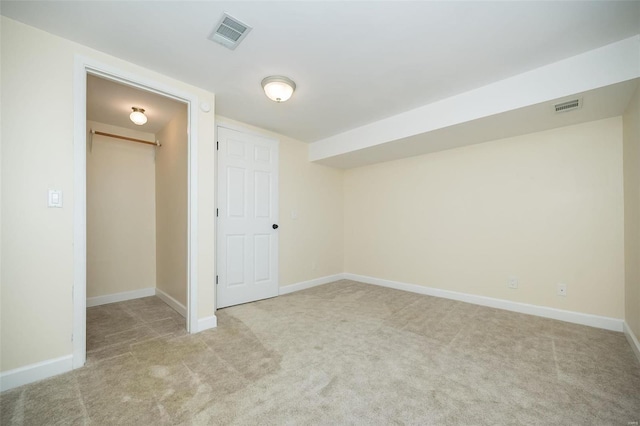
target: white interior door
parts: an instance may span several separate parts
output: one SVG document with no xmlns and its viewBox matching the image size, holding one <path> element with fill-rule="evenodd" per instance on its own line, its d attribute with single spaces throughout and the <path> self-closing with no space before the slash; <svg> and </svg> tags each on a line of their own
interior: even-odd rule
<svg viewBox="0 0 640 426">
<path fill-rule="evenodd" d="M 217 277 L 217 307 L 221 308 L 271 297 L 278 296 L 278 141 L 244 133 L 218 126 L 218 206 Z"/>
</svg>

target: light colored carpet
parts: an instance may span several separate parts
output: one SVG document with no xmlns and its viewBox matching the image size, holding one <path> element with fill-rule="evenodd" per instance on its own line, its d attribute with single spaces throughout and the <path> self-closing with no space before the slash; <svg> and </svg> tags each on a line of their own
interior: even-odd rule
<svg viewBox="0 0 640 426">
<path fill-rule="evenodd" d="M 454 424 L 627 425 L 640 420 L 640 366 L 623 334 L 348 281 L 341 281 L 288 295 L 218 311 L 219 327 L 196 335 L 185 334 L 177 317 L 154 297 L 89 309 L 91 350 L 86 368 L 0 394 L 2 425 L 91 424 L 161 425 L 166 424 L 270 424 L 274 425 L 397 424 Z M 108 312 L 119 312 L 120 317 L 111 317 Z"/>
</svg>

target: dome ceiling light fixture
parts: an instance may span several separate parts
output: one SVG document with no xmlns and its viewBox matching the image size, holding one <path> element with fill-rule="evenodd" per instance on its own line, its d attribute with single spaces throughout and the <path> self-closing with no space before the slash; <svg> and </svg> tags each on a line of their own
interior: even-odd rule
<svg viewBox="0 0 640 426">
<path fill-rule="evenodd" d="M 261 83 L 265 93 L 268 98 L 278 103 L 287 101 L 292 95 L 296 88 L 295 82 L 284 76 L 270 76 L 263 79 Z"/>
<path fill-rule="evenodd" d="M 147 122 L 147 118 L 145 114 L 144 115 L 145 109 L 137 107 L 132 107 L 133 112 L 130 114 L 130 118 L 133 123 L 137 125 L 142 125 L 146 123 Z"/>
</svg>

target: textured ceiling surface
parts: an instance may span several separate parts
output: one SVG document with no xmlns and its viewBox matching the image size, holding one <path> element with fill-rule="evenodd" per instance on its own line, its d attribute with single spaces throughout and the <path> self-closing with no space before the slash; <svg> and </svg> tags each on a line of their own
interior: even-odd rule
<svg viewBox="0 0 640 426">
<path fill-rule="evenodd" d="M 166 125 L 182 108 L 186 108 L 186 104 L 151 92 L 139 89 L 91 75 L 87 79 L 87 119 L 103 123 L 145 132 L 156 133 L 163 129 Z M 133 123 L 129 118 L 133 106 L 143 108 L 148 119 L 147 123 L 140 126 Z"/>
<path fill-rule="evenodd" d="M 46 1 L 2 1 L 1 14 L 216 93 L 216 113 L 306 141 L 311 142 L 466 91 L 632 36 L 639 33 L 640 2 L 230 2 L 146 1 L 142 2 Z M 234 52 L 206 39 L 225 10 L 254 28 Z M 279 104 L 268 101 L 259 84 L 265 76 L 279 74 L 292 78 L 299 86 L 291 101 Z"/>
</svg>

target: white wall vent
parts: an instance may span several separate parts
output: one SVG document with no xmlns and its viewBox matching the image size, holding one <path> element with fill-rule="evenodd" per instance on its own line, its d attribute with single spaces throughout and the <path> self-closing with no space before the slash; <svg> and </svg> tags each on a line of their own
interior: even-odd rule
<svg viewBox="0 0 640 426">
<path fill-rule="evenodd" d="M 232 50 L 234 50 L 238 45 L 246 36 L 250 32 L 252 28 L 226 13 L 223 13 L 223 15 L 208 38 L 213 41 L 218 43 Z"/>
<path fill-rule="evenodd" d="M 582 106 L 582 100 L 583 99 L 580 98 L 569 101 L 558 104 L 555 105 L 555 112 L 557 113 L 570 111 L 581 108 Z"/>
</svg>

